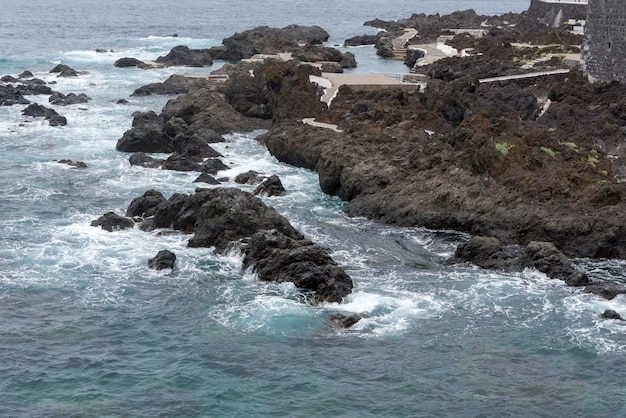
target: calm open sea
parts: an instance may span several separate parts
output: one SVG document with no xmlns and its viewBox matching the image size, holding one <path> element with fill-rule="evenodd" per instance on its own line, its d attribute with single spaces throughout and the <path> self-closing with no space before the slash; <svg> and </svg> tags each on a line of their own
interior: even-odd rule
<svg viewBox="0 0 626 418">
<path fill-rule="evenodd" d="M 223 37 L 260 25 L 319 24 L 331 34 L 330 44 L 339 44 L 347 37 L 375 31 L 361 24 L 374 18 L 397 19 L 416 13 L 445 13 L 471 7 L 483 15 L 526 10 L 529 0 L 420 1 L 324 0 L 313 2 L 278 1 L 124 0 L 32 0 L 4 2 L 0 16 L 0 76 L 30 70 L 63 93 L 84 93 L 93 98 L 89 103 L 56 109 L 69 120 L 67 127 L 53 127 L 20 115 L 24 106 L 0 107 L 0 416 L 149 417 L 237 416 L 334 417 L 524 417 L 551 416 L 626 417 L 626 327 L 621 322 L 600 320 L 599 314 L 608 308 L 626 314 L 626 299 L 608 301 L 581 292 L 533 271 L 506 275 L 445 263 L 464 236 L 455 232 L 390 227 L 341 215 L 342 202 L 320 191 L 315 173 L 279 163 L 249 135 L 230 134 L 227 143 L 215 145 L 231 168 L 219 175 L 231 177 L 250 169 L 279 175 L 289 194 L 266 199 L 312 240 L 328 247 L 353 278 L 356 291 L 341 305 L 304 306 L 292 285 L 263 283 L 242 270 L 239 256 L 215 256 L 207 249 L 186 247 L 188 236 L 177 234 L 159 236 L 135 230 L 110 233 L 89 226 L 90 221 L 109 211 L 123 213 L 130 200 L 152 187 L 166 194 L 194 191 L 193 174 L 130 167 L 126 154 L 115 152 L 115 142 L 130 127 L 133 111 L 160 110 L 169 97 L 128 98 L 133 89 L 181 71 L 205 74 L 217 68 L 140 70 L 114 68 L 113 61 L 129 55 L 149 62 L 179 43 L 197 48 L 218 45 Z M 407 72 L 401 63 L 378 59 L 372 47 L 354 48 L 362 72 Z M 618 261 L 600 263 L 578 260 L 594 276 L 625 281 L 626 263 Z M 368 317 L 348 331 L 328 329 L 322 318 L 336 312 L 367 313 Z M 178 255 L 176 270 L 164 273 L 147 270 L 146 260 L 164 248 Z M 57 78 L 48 71 L 59 62 L 89 73 L 76 78 Z M 73 170 L 52 161 L 62 159 L 85 161 L 87 170 Z M 28 98 L 49 106 L 46 95 Z M 120 97 L 130 99 L 127 105 L 115 104 Z"/>
</svg>

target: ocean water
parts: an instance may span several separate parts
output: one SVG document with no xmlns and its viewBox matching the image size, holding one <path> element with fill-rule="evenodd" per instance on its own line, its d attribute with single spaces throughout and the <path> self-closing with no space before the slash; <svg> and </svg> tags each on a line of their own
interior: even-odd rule
<svg viewBox="0 0 626 418">
<path fill-rule="evenodd" d="M 563 416 L 614 417 L 626 415 L 626 324 L 599 318 L 606 308 L 626 314 L 625 298 L 608 301 L 568 287 L 534 271 L 506 275 L 448 263 L 456 245 L 468 237 L 455 232 L 391 227 L 341 215 L 342 202 L 321 192 L 314 172 L 281 164 L 253 139 L 258 133 L 228 135 L 226 143 L 214 145 L 230 168 L 219 175 L 231 178 L 250 169 L 279 175 L 289 194 L 265 199 L 311 239 L 331 249 L 333 256 L 354 279 L 355 291 L 341 304 L 303 305 L 294 286 L 259 282 L 251 272 L 242 271 L 240 255 L 216 256 L 208 249 L 186 247 L 188 235 L 145 233 L 137 229 L 111 233 L 89 226 L 90 221 L 111 210 L 122 214 L 132 199 L 152 187 L 166 194 L 193 192 L 195 174 L 130 167 L 127 154 L 115 152 L 115 142 L 130 127 L 133 111 L 160 110 L 170 97 L 128 98 L 135 88 L 179 72 L 205 74 L 217 68 L 140 70 L 114 68 L 113 61 L 129 55 L 149 62 L 179 43 L 198 48 L 217 45 L 224 36 L 260 25 L 319 24 L 331 32 L 331 46 L 348 37 L 374 31 L 361 23 L 374 18 L 399 19 L 414 13 L 445 13 L 470 7 L 487 14 L 526 10 L 528 1 L 389 1 L 343 0 L 310 2 L 274 1 L 84 1 L 72 5 L 56 0 L 5 3 L 0 18 L 0 75 L 31 71 L 61 93 L 85 93 L 93 99 L 87 104 L 54 108 L 68 119 L 67 127 L 57 127 L 20 115 L 24 106 L 0 107 L 0 416 L 5 417 L 229 417 L 444 417 Z M 359 72 L 407 72 L 400 63 L 378 59 L 370 46 L 350 49 L 358 56 Z M 626 262 L 576 261 L 594 277 L 626 280 Z M 174 272 L 157 272 L 147 269 L 146 260 L 162 249 L 174 250 L 178 258 Z M 349 330 L 330 329 L 323 317 L 337 312 L 366 314 L 366 318 Z M 89 73 L 76 78 L 58 78 L 47 71 L 60 62 Z M 84 161 L 89 168 L 76 171 L 53 161 L 63 159 Z M 47 96 L 31 96 L 31 100 L 47 105 Z M 115 103 L 125 97 L 129 104 Z"/>
</svg>

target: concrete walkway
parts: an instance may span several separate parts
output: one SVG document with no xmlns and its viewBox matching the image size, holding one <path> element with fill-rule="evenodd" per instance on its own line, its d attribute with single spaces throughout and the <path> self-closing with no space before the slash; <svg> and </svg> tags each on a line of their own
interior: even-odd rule
<svg viewBox="0 0 626 418">
<path fill-rule="evenodd" d="M 324 123 L 320 122 L 316 122 L 314 118 L 306 118 L 301 121 L 304 123 L 313 126 L 332 130 L 339 133 L 342 133 L 343 131 L 339 129 L 337 125 Z"/>
<path fill-rule="evenodd" d="M 329 106 L 336 95 L 340 86 L 347 85 L 356 90 L 365 91 L 374 91 L 386 88 L 401 88 L 409 90 L 416 90 L 423 85 L 420 83 L 407 83 L 393 79 L 377 74 L 354 74 L 332 73 L 322 73 L 322 78 L 328 81 L 330 85 L 321 85 L 326 88 L 321 100 Z"/>
</svg>

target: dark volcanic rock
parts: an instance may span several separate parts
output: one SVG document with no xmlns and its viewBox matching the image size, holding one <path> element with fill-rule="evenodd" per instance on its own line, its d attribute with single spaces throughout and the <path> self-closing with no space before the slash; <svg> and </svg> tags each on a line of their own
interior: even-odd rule
<svg viewBox="0 0 626 418">
<path fill-rule="evenodd" d="M 244 268 L 253 268 L 261 280 L 291 282 L 307 292 L 314 292 L 313 301 L 339 302 L 352 290 L 352 282 L 343 269 L 334 262 L 327 251 L 308 240 L 274 209 L 265 205 L 259 198 L 238 189 L 230 188 L 200 189 L 193 195 L 175 194 L 163 202 L 158 192 L 152 191 L 133 201 L 126 214 L 133 215 L 143 212 L 145 216 L 153 215 L 142 222 L 142 229 L 171 228 L 195 235 L 189 241 L 190 247 L 215 247 L 215 252 L 224 253 L 234 246 L 240 245 L 244 255 Z"/>
<path fill-rule="evenodd" d="M 116 214 L 113 212 L 108 212 L 99 218 L 91 222 L 91 226 L 97 227 L 98 226 L 107 231 L 111 232 L 130 228 L 134 228 L 134 224 L 133 220 Z"/>
<path fill-rule="evenodd" d="M 175 74 L 170 76 L 167 80 L 162 83 L 153 83 L 140 87 L 133 92 L 130 96 L 166 95 L 176 95 L 186 93 L 190 91 L 209 87 L 209 83 L 206 77 L 193 77 Z"/>
<path fill-rule="evenodd" d="M 76 169 L 83 169 L 87 168 L 87 164 L 81 161 L 75 161 L 67 159 L 64 159 L 60 160 L 53 160 L 56 162 L 60 164 L 64 164 Z"/>
<path fill-rule="evenodd" d="M 144 62 L 135 58 L 127 57 L 123 57 L 125 58 L 118 59 L 114 64 L 115 67 L 124 68 L 136 67 L 141 68 L 149 68 L 150 66 Z"/>
<path fill-rule="evenodd" d="M 239 184 L 259 184 L 264 180 L 265 176 L 253 170 L 247 171 L 249 172 L 239 174 L 235 177 L 234 181 Z"/>
<path fill-rule="evenodd" d="M 142 152 L 138 152 L 133 154 L 129 157 L 129 161 L 132 166 L 140 166 L 148 168 L 161 168 L 164 162 L 164 160 L 154 158 L 149 156 Z"/>
<path fill-rule="evenodd" d="M 371 45 L 375 45 L 378 41 L 381 36 L 383 36 L 383 32 L 379 32 L 378 34 L 372 35 L 362 35 L 353 37 L 345 40 L 344 46 L 354 46 Z"/>
<path fill-rule="evenodd" d="M 57 92 L 51 95 L 48 102 L 54 105 L 65 106 L 76 104 L 87 103 L 91 98 L 83 93 L 77 95 L 74 93 L 70 93 L 67 95 Z"/>
<path fill-rule="evenodd" d="M 624 321 L 620 314 L 613 310 L 607 309 L 600 315 L 604 318 L 607 319 L 611 319 Z"/>
<path fill-rule="evenodd" d="M 64 64 L 59 64 L 49 71 L 51 73 L 59 73 L 58 77 L 75 77 L 79 75 L 79 72 L 68 66 Z"/>
<path fill-rule="evenodd" d="M 158 206 L 167 200 L 163 196 L 160 192 L 153 189 L 147 191 L 141 196 L 134 199 L 127 208 L 126 215 L 128 217 L 148 217 L 153 216 Z"/>
<path fill-rule="evenodd" d="M 38 104 L 34 103 L 30 105 L 25 109 L 21 111 L 23 115 L 34 117 L 42 117 L 49 121 L 50 126 L 63 126 L 67 125 L 67 119 L 64 117 L 58 114 L 55 110 L 47 108 Z"/>
<path fill-rule="evenodd" d="M 162 128 L 162 120 L 152 111 L 147 112 L 136 112 L 134 115 L 133 126 L 130 130 L 126 131 L 116 144 L 117 151 L 130 152 L 161 153 L 170 153 L 175 151 L 172 139 L 163 133 Z"/>
<path fill-rule="evenodd" d="M 201 175 L 196 178 L 193 182 L 196 183 L 204 183 L 212 185 L 217 185 L 221 184 L 220 182 L 211 175 L 207 173 L 202 173 Z"/>
<path fill-rule="evenodd" d="M 286 191 L 282 183 L 277 175 L 273 175 L 268 178 L 262 181 L 262 183 L 254 190 L 253 194 L 258 195 L 271 197 L 272 196 L 279 196 L 284 195 Z"/>
<path fill-rule="evenodd" d="M 324 318 L 324 321 L 330 326 L 334 328 L 350 328 L 362 319 L 360 315 L 354 314 L 334 314 Z"/>
<path fill-rule="evenodd" d="M 229 169 L 229 167 L 225 164 L 218 158 L 210 158 L 202 162 L 200 169 L 202 172 L 215 175 L 220 171 Z"/>
<path fill-rule="evenodd" d="M 171 51 L 165 56 L 158 57 L 155 61 L 160 64 L 168 66 L 182 66 L 197 67 L 210 66 L 214 63 L 209 49 L 191 49 L 186 46 L 180 45 L 171 49 Z"/>
<path fill-rule="evenodd" d="M 611 300 L 617 296 L 621 294 L 626 294 L 626 286 L 618 283 L 610 282 L 604 282 L 602 283 L 595 283 L 588 285 L 584 288 L 584 293 L 591 293 L 602 297 L 606 299 Z"/>
<path fill-rule="evenodd" d="M 33 77 L 33 73 L 30 71 L 26 70 L 24 71 L 18 75 L 19 80 L 20 79 L 31 78 Z"/>
<path fill-rule="evenodd" d="M 347 295 L 351 293 L 352 287 L 352 282 L 343 269 L 334 262 L 326 250 L 307 240 L 291 238 L 276 230 L 267 230 L 255 233 L 248 241 L 244 247 L 244 266 L 253 268 L 261 280 L 281 282 L 293 282 L 298 288 L 315 292 L 315 301 L 332 302 L 340 302 Z"/>
<path fill-rule="evenodd" d="M 148 264 L 149 268 L 158 270 L 169 269 L 173 269 L 175 264 L 176 258 L 176 254 L 168 250 L 160 250 L 155 257 L 148 260 Z"/>
<path fill-rule="evenodd" d="M 328 40 L 329 35 L 325 30 L 318 26 L 307 26 L 291 25 L 281 29 L 273 28 L 262 26 L 241 33 L 237 33 L 230 37 L 226 38 L 222 41 L 223 46 L 211 48 L 213 58 L 224 60 L 238 61 L 246 58 L 250 58 L 257 54 L 274 54 L 284 52 L 289 52 L 295 49 L 299 46 L 299 42 L 303 42 L 311 44 L 320 44 Z"/>
<path fill-rule="evenodd" d="M 9 85 L 0 86 L 0 106 L 9 106 L 17 104 L 21 104 L 22 105 L 30 103 L 30 100 L 26 99 L 19 90 L 13 86 Z"/>
</svg>

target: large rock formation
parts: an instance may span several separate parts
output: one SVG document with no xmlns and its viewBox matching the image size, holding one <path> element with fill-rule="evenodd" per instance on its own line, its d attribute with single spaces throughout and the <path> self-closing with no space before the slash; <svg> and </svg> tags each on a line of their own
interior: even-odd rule
<svg viewBox="0 0 626 418">
<path fill-rule="evenodd" d="M 299 288 L 312 294 L 312 302 L 339 302 L 352 291 L 352 282 L 344 270 L 335 263 L 326 250 L 308 240 L 283 217 L 252 194 L 233 188 L 216 188 L 207 190 L 200 190 L 193 195 L 175 194 L 165 201 L 161 194 L 153 190 L 134 200 L 128 208 L 127 216 L 146 216 L 141 226 L 144 231 L 159 228 L 171 228 L 195 235 L 188 241 L 191 247 L 213 247 L 217 253 L 223 253 L 238 246 L 244 254 L 244 267 L 253 269 L 263 281 L 292 282 Z"/>
</svg>

